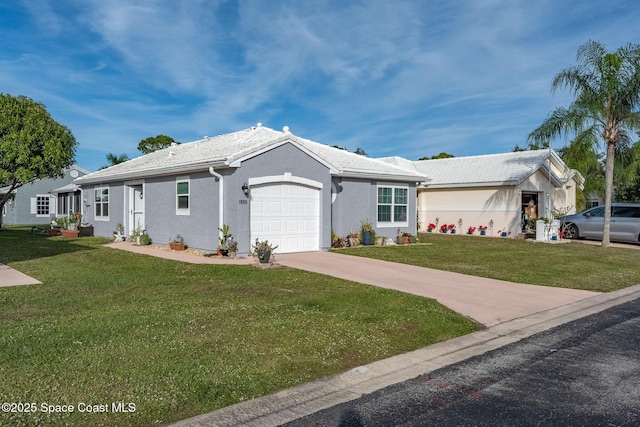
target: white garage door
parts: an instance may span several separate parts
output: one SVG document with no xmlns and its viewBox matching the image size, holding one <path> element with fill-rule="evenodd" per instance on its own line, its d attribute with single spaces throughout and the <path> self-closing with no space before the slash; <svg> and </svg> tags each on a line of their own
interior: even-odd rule
<svg viewBox="0 0 640 427">
<path fill-rule="evenodd" d="M 278 245 L 275 253 L 286 253 L 312 251 L 319 251 L 319 189 L 291 183 L 275 183 L 251 187 L 251 241 L 255 242 L 256 238 Z"/>
</svg>

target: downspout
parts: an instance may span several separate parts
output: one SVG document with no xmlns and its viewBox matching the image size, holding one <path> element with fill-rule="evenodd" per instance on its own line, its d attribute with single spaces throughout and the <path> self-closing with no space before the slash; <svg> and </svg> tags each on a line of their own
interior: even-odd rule
<svg viewBox="0 0 640 427">
<path fill-rule="evenodd" d="M 224 224 L 224 207 L 223 205 L 224 193 L 223 176 L 215 171 L 213 167 L 209 167 L 209 173 L 213 176 L 219 180 L 219 228 L 218 226 L 219 232 L 219 238 L 223 238 L 221 229 L 223 228 Z"/>
</svg>

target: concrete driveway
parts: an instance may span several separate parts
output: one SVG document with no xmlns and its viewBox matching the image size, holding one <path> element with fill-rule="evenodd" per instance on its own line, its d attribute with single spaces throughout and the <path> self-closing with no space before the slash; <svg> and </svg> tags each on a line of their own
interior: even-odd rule
<svg viewBox="0 0 640 427">
<path fill-rule="evenodd" d="M 491 326 L 507 321 L 569 304 L 599 294 L 595 292 L 515 283 L 478 277 L 426 268 L 331 252 L 310 252 L 308 253 L 284 254 L 277 255 L 277 263 L 290 267 L 328 275 L 340 278 L 435 299 L 442 304 L 486 326 Z"/>
</svg>

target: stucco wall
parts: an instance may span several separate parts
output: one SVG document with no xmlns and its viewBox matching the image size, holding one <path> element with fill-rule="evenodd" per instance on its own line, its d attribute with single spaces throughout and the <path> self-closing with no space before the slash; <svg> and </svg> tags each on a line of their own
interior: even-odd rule
<svg viewBox="0 0 640 427">
<path fill-rule="evenodd" d="M 500 231 L 506 231 L 512 235 L 517 235 L 520 223 L 520 206 L 518 190 L 514 187 L 503 188 L 494 187 L 488 188 L 446 189 L 420 190 L 418 196 L 420 224 L 420 230 L 425 232 L 429 223 L 435 223 L 438 219 L 438 226 L 445 224 L 456 224 L 457 233 L 466 233 L 469 227 L 488 226 L 492 220 L 494 224 L 487 234 L 496 234 Z M 462 227 L 458 225 L 462 219 Z"/>
<path fill-rule="evenodd" d="M 397 183 L 386 181 L 378 181 L 350 178 L 334 178 L 334 187 L 338 192 L 333 206 L 332 221 L 333 231 L 339 236 L 345 236 L 350 232 L 359 232 L 362 220 L 367 220 L 372 223 L 378 236 L 396 238 L 398 227 L 403 232 L 416 233 L 416 188 L 415 183 Z M 408 186 L 408 201 L 407 226 L 399 227 L 393 224 L 377 223 L 377 194 L 379 185 Z"/>
<path fill-rule="evenodd" d="M 111 237 L 117 223 L 125 223 L 123 216 L 123 185 L 120 181 L 115 183 L 87 186 L 83 187 L 83 198 L 87 201 L 84 204 L 84 211 L 82 221 L 88 223 L 94 227 L 94 236 Z M 104 220 L 96 220 L 95 215 L 95 204 L 94 189 L 98 187 L 109 187 L 109 214 L 108 221 Z"/>
</svg>

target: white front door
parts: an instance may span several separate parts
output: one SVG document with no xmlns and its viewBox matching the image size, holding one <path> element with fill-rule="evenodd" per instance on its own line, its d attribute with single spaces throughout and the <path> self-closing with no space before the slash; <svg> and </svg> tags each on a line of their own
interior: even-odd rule
<svg viewBox="0 0 640 427">
<path fill-rule="evenodd" d="M 266 240 L 279 247 L 274 252 L 281 253 L 315 251 L 319 250 L 320 211 L 319 206 L 320 189 L 292 183 L 274 183 L 254 186 L 251 187 L 251 201 L 250 205 L 251 217 L 251 244 L 257 239 Z"/>
<path fill-rule="evenodd" d="M 144 201 L 143 186 L 141 185 L 135 185 L 130 187 L 130 216 L 129 233 L 138 228 L 141 230 L 145 229 Z"/>
</svg>

